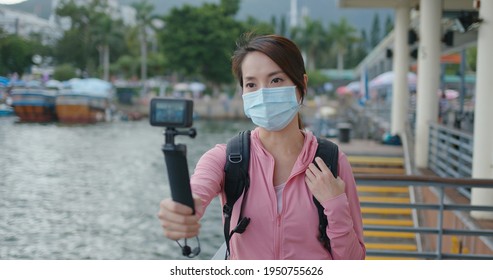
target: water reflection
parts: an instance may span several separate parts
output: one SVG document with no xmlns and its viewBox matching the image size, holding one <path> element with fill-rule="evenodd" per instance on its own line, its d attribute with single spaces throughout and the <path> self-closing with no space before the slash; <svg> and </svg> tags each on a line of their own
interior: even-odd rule
<svg viewBox="0 0 493 280">
<path fill-rule="evenodd" d="M 147 121 L 133 122 L 106 123 L 84 126 L 66 126 L 55 123 L 47 124 L 17 124 L 10 118 L 2 118 L 0 122 L 0 259 L 180 259 L 177 244 L 164 238 L 156 216 L 159 202 L 169 191 L 163 156 L 160 149 L 164 139 L 161 128 L 151 127 Z M 195 123 L 198 133 L 196 140 L 178 136 L 175 142 L 187 144 L 189 165 L 192 172 L 196 162 L 203 153 L 217 143 L 223 143 L 239 131 L 251 127 L 251 123 L 218 121 L 210 122 L 200 121 Z M 201 240 L 202 252 L 198 259 L 209 259 L 223 240 L 219 202 L 215 200 L 208 209 L 202 225 Z"/>
</svg>

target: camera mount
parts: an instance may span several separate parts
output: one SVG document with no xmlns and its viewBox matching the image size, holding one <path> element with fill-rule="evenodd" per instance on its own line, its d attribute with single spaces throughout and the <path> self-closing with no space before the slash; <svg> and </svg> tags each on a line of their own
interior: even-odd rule
<svg viewBox="0 0 493 280">
<path fill-rule="evenodd" d="M 191 138 L 195 138 L 197 134 L 196 130 L 195 128 L 191 128 L 187 130 L 189 131 L 179 131 L 175 129 L 177 128 L 171 127 L 167 127 L 164 133 L 165 139 L 165 145 L 175 145 L 174 138 L 175 136 L 182 135 L 187 135 Z"/>
</svg>

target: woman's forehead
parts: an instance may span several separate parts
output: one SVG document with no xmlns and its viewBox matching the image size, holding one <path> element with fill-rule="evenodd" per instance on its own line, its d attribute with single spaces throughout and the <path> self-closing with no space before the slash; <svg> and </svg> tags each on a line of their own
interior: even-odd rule
<svg viewBox="0 0 493 280">
<path fill-rule="evenodd" d="M 260 52 L 256 51 L 255 52 L 251 52 L 246 55 L 244 60 L 242 64 L 242 72 L 243 78 L 250 77 L 254 77 L 259 76 L 268 75 L 274 72 L 283 72 L 281 68 L 271 59 L 266 55 Z"/>
</svg>

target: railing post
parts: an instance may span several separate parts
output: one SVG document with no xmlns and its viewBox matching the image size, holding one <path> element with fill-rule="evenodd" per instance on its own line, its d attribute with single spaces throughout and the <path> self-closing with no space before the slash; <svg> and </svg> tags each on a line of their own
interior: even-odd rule
<svg viewBox="0 0 493 280">
<path fill-rule="evenodd" d="M 437 259 L 442 259 L 442 247 L 443 239 L 443 225 L 444 205 L 444 186 L 442 185 L 437 186 L 440 188 L 439 195 L 440 195 L 439 200 L 439 207 L 438 216 L 437 227 L 438 231 L 437 242 Z"/>
</svg>

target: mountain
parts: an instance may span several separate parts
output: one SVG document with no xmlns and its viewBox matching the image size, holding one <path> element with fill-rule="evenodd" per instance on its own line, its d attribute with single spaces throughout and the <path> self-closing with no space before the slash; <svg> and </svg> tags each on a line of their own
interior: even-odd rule
<svg viewBox="0 0 493 280">
<path fill-rule="evenodd" d="M 382 25 L 388 15 L 393 18 L 393 11 L 390 9 L 344 9 L 337 6 L 338 0 L 298 0 L 298 13 L 300 14 L 302 10 L 306 10 L 311 18 L 317 20 L 321 20 L 326 27 L 331 22 L 338 22 L 342 17 L 346 17 L 349 22 L 358 29 L 365 29 L 369 32 L 375 13 L 379 14 L 380 18 L 380 22 Z M 289 21 L 290 4 L 290 0 L 242 0 L 239 12 L 237 16 L 240 20 L 246 19 L 249 15 L 261 20 L 266 21 L 270 21 L 273 15 L 279 18 L 284 15 Z M 48 18 L 51 13 L 51 0 L 30 0 L 12 5 L 4 5 L 10 8 L 35 14 L 43 18 Z M 220 0 L 148 0 L 154 6 L 156 14 L 167 14 L 172 7 L 180 7 L 186 4 L 195 6 L 199 6 L 205 2 L 218 3 Z M 121 5 L 129 5 L 140 0 L 118 0 Z"/>
<path fill-rule="evenodd" d="M 29 13 L 34 14 L 42 18 L 48 19 L 52 12 L 52 1 L 50 0 L 30 0 L 22 2 L 21 2 L 17 4 L 13 4 L 7 5 L 8 4 L 0 5 L 1 6 L 3 6 L 7 8 L 20 11 Z"/>
</svg>

